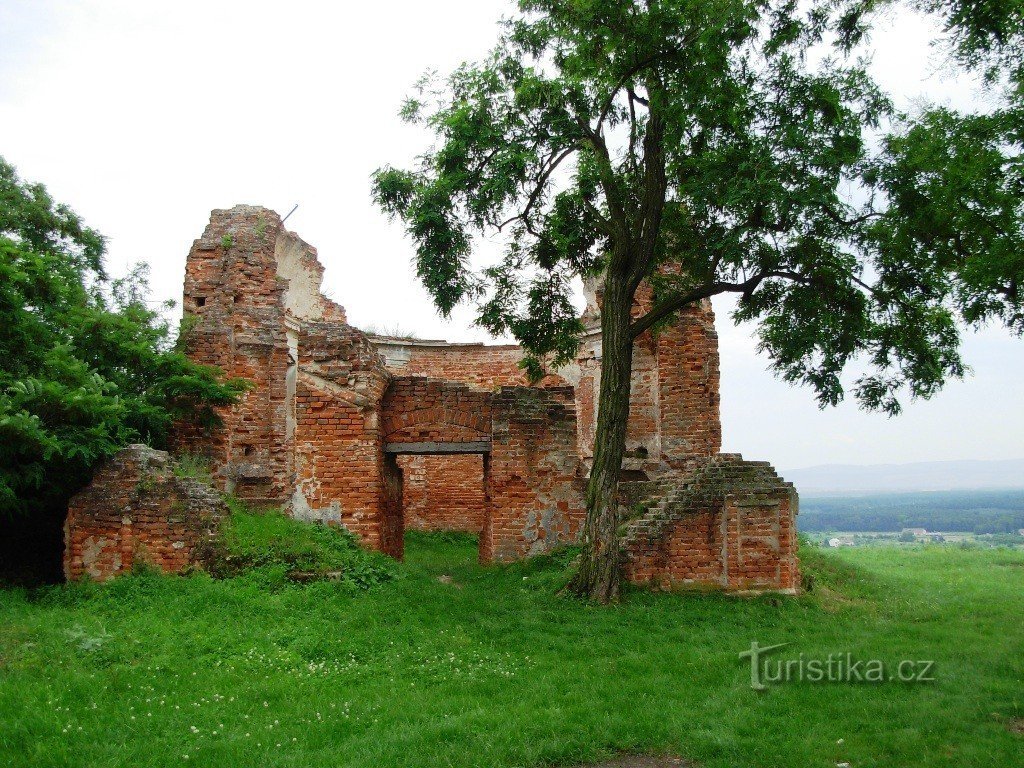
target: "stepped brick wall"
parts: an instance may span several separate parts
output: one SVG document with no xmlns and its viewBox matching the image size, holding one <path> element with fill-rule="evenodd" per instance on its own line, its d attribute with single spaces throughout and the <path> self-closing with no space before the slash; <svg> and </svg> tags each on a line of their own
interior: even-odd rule
<svg viewBox="0 0 1024 768">
<path fill-rule="evenodd" d="M 363 333 L 345 324 L 322 322 L 303 323 L 299 339 L 294 414 L 295 469 L 294 490 L 291 496 L 291 512 L 298 518 L 342 525 L 361 537 L 367 545 L 392 553 L 398 552 L 393 520 L 387 515 L 385 465 L 381 434 L 380 401 L 391 380 L 376 349 Z"/>
<path fill-rule="evenodd" d="M 767 462 L 748 462 L 733 454 L 720 454 L 691 466 L 686 475 L 672 482 L 627 484 L 624 501 L 633 508 L 635 516 L 628 524 L 623 541 L 624 573 L 631 582 L 662 588 L 712 588 L 733 591 L 771 591 L 795 592 L 799 585 L 795 520 L 798 499 L 792 485 L 783 481 Z"/>
<path fill-rule="evenodd" d="M 175 477 L 169 454 L 141 445 L 130 445 L 98 468 L 91 484 L 71 499 L 65 526 L 64 571 L 68 579 L 90 578 L 104 580 L 143 564 L 169 572 L 179 572 L 197 563 L 205 543 L 217 535 L 219 522 L 227 512 L 220 495 L 207 485 L 194 479 Z"/>
</svg>

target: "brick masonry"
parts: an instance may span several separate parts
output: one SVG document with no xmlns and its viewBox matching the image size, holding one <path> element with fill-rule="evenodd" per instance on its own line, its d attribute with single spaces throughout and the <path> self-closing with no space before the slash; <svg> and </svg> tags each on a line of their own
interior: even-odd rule
<svg viewBox="0 0 1024 768">
<path fill-rule="evenodd" d="M 65 526 L 65 576 L 71 580 L 87 577 L 97 580 L 105 580 L 138 564 L 145 564 L 174 574 L 196 564 L 206 543 L 215 536 L 226 509 L 220 495 L 209 486 L 195 479 L 175 477 L 170 455 L 141 445 L 130 445 L 98 468 L 90 485 L 71 499 Z"/>
<path fill-rule="evenodd" d="M 405 529 L 478 531 L 482 561 L 515 559 L 577 540 L 583 515 L 583 488 L 592 458 L 600 375 L 600 283 L 586 281 L 585 333 L 578 358 L 530 388 L 521 367 L 522 349 L 511 345 L 460 344 L 369 335 L 347 323 L 344 309 L 320 293 L 323 270 L 314 248 L 284 228 L 277 213 L 252 205 L 212 211 L 209 224 L 188 255 L 184 287 L 184 343 L 189 357 L 254 383 L 238 405 L 222 410 L 225 428 L 208 434 L 187 423 L 177 429 L 175 452 L 202 454 L 210 460 L 218 487 L 259 505 L 282 506 L 297 518 L 347 527 L 368 545 L 401 558 Z M 720 444 L 718 343 L 710 303 L 688 309 L 656 334 L 644 333 L 635 346 L 624 477 L 649 490 L 659 483 L 667 494 L 679 494 L 696 468 L 716 462 Z M 746 504 L 742 482 L 717 502 L 658 529 L 664 541 L 652 539 L 630 556 L 627 572 L 632 580 L 659 585 L 697 582 L 729 589 L 790 588 L 796 577 L 795 556 L 785 540 L 792 528 L 796 500 L 763 508 Z M 71 538 L 88 528 L 89 511 L 83 508 L 68 519 Z M 655 297 L 646 284 L 638 293 L 634 313 L 643 313 Z M 714 532 L 721 530 L 725 549 L 715 550 Z M 698 559 L 702 575 L 685 575 Z"/>
<path fill-rule="evenodd" d="M 772 591 L 795 592 L 799 584 L 796 554 L 796 532 L 794 522 L 798 501 L 793 485 L 783 481 L 767 462 L 749 462 L 734 454 L 722 454 L 694 461 L 683 478 L 671 482 L 635 483 L 623 489 L 625 503 L 632 509 L 633 519 L 628 523 L 622 543 L 625 574 L 630 581 L 663 589 L 684 588 L 712 588 L 743 592 Z"/>
<path fill-rule="evenodd" d="M 508 561 L 545 552 L 557 546 L 577 541 L 585 512 L 583 497 L 584 484 L 578 454 L 574 390 L 570 387 L 533 388 L 501 387 L 493 398 L 492 435 L 493 445 L 484 477 L 489 506 L 481 537 L 480 551 L 482 561 Z"/>
</svg>

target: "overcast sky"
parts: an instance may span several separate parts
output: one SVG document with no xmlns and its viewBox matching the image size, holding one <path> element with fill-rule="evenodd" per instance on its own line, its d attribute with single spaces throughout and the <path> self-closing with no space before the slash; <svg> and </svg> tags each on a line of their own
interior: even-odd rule
<svg viewBox="0 0 1024 768">
<path fill-rule="evenodd" d="M 180 300 L 185 256 L 207 222 L 210 210 L 245 203 L 265 205 L 283 214 L 300 204 L 287 225 L 319 249 L 328 294 L 347 308 L 352 324 L 412 332 L 422 337 L 487 341 L 465 309 L 446 322 L 437 316 L 411 268 L 412 245 L 370 202 L 369 175 L 379 165 L 407 163 L 428 144 L 428 136 L 396 120 L 398 104 L 424 69 L 447 70 L 485 53 L 496 37 L 496 22 L 512 5 L 494 0 L 396 0 L 372 3 L 152 2 L 81 0 L 0 0 L 0 152 L 27 180 L 44 182 L 58 200 L 69 203 L 109 240 L 108 268 L 115 275 L 140 259 L 151 263 L 156 296 Z M 931 402 L 911 404 L 897 420 L 860 412 L 852 403 L 820 412 L 809 391 L 774 381 L 748 327 L 733 326 L 724 303 L 716 305 L 721 342 L 724 449 L 789 468 L 825 463 L 877 463 L 1024 456 L 1024 342 L 994 328 L 966 336 L 965 356 L 974 373 L 967 381 L 953 383 Z M 923 97 L 957 106 L 971 99 L 971 88 L 951 78 L 927 43 L 933 32 L 921 18 L 898 13 L 875 38 L 874 74 L 904 105 Z"/>
</svg>

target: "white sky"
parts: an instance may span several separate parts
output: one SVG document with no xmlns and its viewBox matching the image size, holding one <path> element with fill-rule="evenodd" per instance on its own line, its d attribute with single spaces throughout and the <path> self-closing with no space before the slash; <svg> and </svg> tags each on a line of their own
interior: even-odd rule
<svg viewBox="0 0 1024 768">
<path fill-rule="evenodd" d="M 284 214 L 300 203 L 287 225 L 316 247 L 326 268 L 325 291 L 347 308 L 352 324 L 413 332 L 422 337 L 486 340 L 467 307 L 447 322 L 438 317 L 411 269 L 412 247 L 371 203 L 369 176 L 379 165 L 405 165 L 428 144 L 428 136 L 396 120 L 396 109 L 419 75 L 431 68 L 444 72 L 485 53 L 496 37 L 496 21 L 512 4 L 495 0 L 396 0 L 373 3 L 183 1 L 156 3 L 122 0 L 0 0 L 0 152 L 26 180 L 44 182 L 56 199 L 70 204 L 109 239 L 108 269 L 116 275 L 140 259 L 151 264 L 156 297 L 180 299 L 185 255 L 205 226 L 210 210 L 240 203 L 262 204 Z M 722 358 L 724 449 L 789 468 L 824 463 L 871 463 L 1024 457 L 1024 342 L 997 328 L 966 336 L 965 355 L 974 376 L 952 385 L 930 402 L 911 404 L 897 420 L 860 412 L 853 403 L 819 412 L 809 391 L 773 380 L 748 328 L 732 325 L 725 302 L 717 305 Z M 923 96 L 955 105 L 969 101 L 970 89 L 942 74 L 941 58 L 927 47 L 932 31 L 919 17 L 894 15 L 875 38 L 874 74 L 904 105 Z"/>
</svg>

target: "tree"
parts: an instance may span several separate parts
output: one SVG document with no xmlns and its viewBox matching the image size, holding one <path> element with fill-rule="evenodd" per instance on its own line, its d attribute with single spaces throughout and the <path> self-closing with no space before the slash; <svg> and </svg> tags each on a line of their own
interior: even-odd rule
<svg viewBox="0 0 1024 768">
<path fill-rule="evenodd" d="M 925 398 L 962 371 L 954 318 L 942 302 L 948 290 L 934 270 L 900 276 L 918 283 L 918 291 L 878 278 L 877 252 L 864 245 L 874 216 L 855 207 L 840 191 L 857 180 L 868 158 L 862 133 L 889 115 L 890 105 L 860 66 L 827 56 L 811 66 L 812 48 L 820 47 L 833 10 L 816 6 L 803 15 L 791 0 L 523 0 L 486 61 L 462 66 L 442 82 L 426 78 L 401 110 L 404 119 L 428 126 L 439 140 L 414 169 L 381 168 L 374 176 L 374 198 L 386 212 L 402 220 L 417 247 L 417 272 L 443 314 L 465 299 L 478 302 L 480 324 L 494 334 L 511 333 L 525 346 L 531 375 L 574 358 L 581 328 L 571 302 L 572 278 L 599 274 L 603 280 L 601 380 L 593 464 L 588 485 L 583 557 L 570 589 L 580 595 L 607 602 L 619 594 L 617 485 L 625 446 L 633 341 L 669 321 L 682 308 L 726 292 L 738 296 L 737 320 L 758 320 L 761 344 L 781 377 L 812 386 L 821 405 L 835 404 L 845 395 L 840 373 L 858 355 L 874 368 L 855 383 L 854 394 L 864 406 L 896 413 L 901 390 Z M 505 232 L 509 242 L 502 261 L 476 274 L 468 263 L 474 233 Z M 640 317 L 633 314 L 634 295 L 645 280 L 655 290 L 653 307 Z"/>
<path fill-rule="evenodd" d="M 216 370 L 194 364 L 173 347 L 171 328 L 146 302 L 146 269 L 140 266 L 123 279 L 110 280 L 103 268 L 104 239 L 64 205 L 56 204 L 41 185 L 22 182 L 11 166 L 0 157 L 0 519 L 9 527 L 16 518 L 39 516 L 62 519 L 69 496 L 88 481 L 95 464 L 133 441 L 165 447 L 173 422 L 190 417 L 212 426 L 217 420 L 214 408 L 232 403 L 245 386 L 243 381 L 221 381 Z"/>
<path fill-rule="evenodd" d="M 935 42 L 951 52 L 950 64 L 980 77 L 979 89 L 987 92 L 976 110 L 964 112 L 928 104 L 908 114 L 896 115 L 878 154 L 867 166 L 863 177 L 875 196 L 869 208 L 876 216 L 864 242 L 896 275 L 912 265 L 904 280 L 926 269 L 949 280 L 953 305 L 964 321 L 975 326 L 996 320 L 1018 335 L 1024 334 L 1024 71 L 1024 4 L 999 0 L 915 0 L 907 4 L 930 15 L 940 23 L 944 37 Z M 842 8 L 838 27 L 846 31 L 845 44 L 851 47 L 864 37 L 876 10 L 894 5 L 894 0 L 855 0 Z"/>
</svg>

